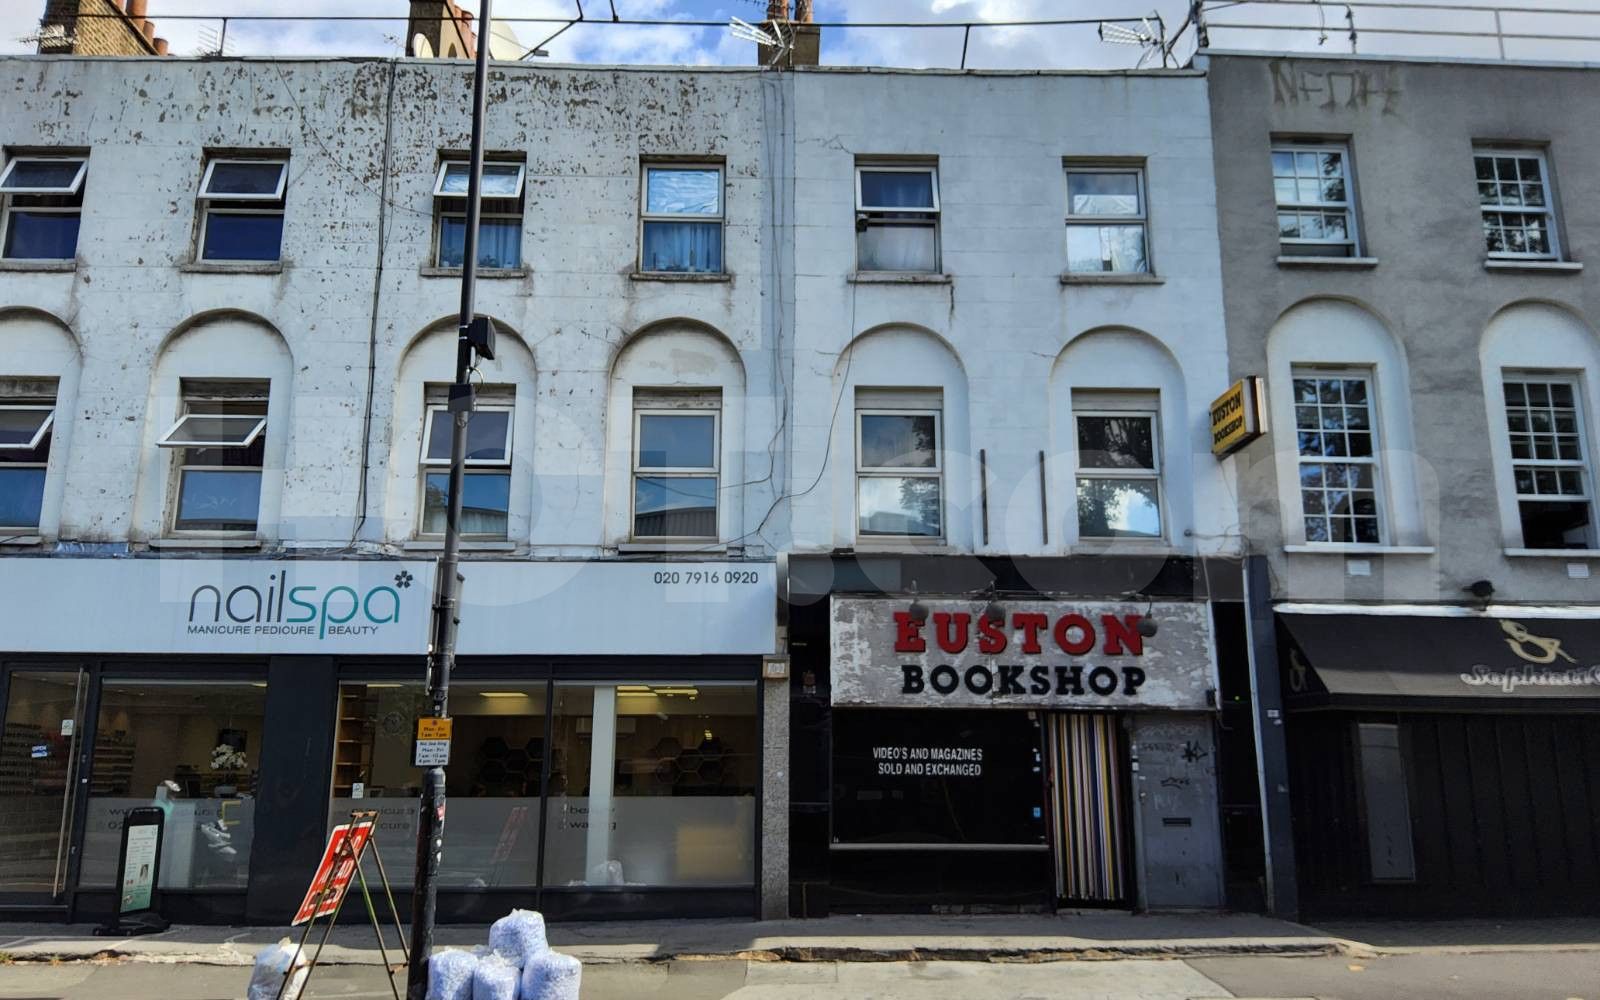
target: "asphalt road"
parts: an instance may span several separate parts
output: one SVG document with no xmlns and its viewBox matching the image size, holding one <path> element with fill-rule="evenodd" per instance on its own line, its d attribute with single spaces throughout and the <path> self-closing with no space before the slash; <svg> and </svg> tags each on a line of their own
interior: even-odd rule
<svg viewBox="0 0 1600 1000">
<path fill-rule="evenodd" d="M 586 967 L 583 1000 L 808 1000 L 820 996 L 836 1000 L 1044 1000 L 1075 997 L 1096 1000 L 1219 1000 L 1231 997 L 1336 1000 L 1573 1000 L 1600 1000 L 1600 952 L 1535 952 L 1469 955 L 1410 955 L 1370 959 L 1253 957 L 1180 961 L 1082 961 L 1039 964 L 931 963 L 826 963 L 794 964 L 715 961 Z M 29 1000 L 235 1000 L 242 996 L 249 970 L 230 967 L 133 963 L 23 964 L 0 966 L 0 999 Z M 306 997 L 376 1000 L 391 996 L 380 972 L 372 967 L 330 967 L 318 971 Z"/>
</svg>

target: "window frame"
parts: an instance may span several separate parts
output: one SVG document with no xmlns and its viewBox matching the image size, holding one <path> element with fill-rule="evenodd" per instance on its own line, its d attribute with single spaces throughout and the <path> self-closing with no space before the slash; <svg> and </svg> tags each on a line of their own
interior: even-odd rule
<svg viewBox="0 0 1600 1000">
<path fill-rule="evenodd" d="M 637 244 L 637 268 L 640 273 L 671 275 L 719 275 L 727 273 L 726 230 L 727 171 L 725 162 L 715 161 L 682 161 L 646 158 L 641 160 Z M 692 271 L 656 270 L 645 266 L 645 225 L 650 222 L 693 222 L 705 224 L 716 223 L 722 231 L 722 250 L 718 268 L 714 270 Z M 718 211 L 716 215 L 673 213 L 653 213 L 647 210 L 651 169 L 678 170 L 716 170 L 718 177 Z"/>
<path fill-rule="evenodd" d="M 9 403 L 0 405 L 0 411 L 45 411 L 45 417 L 41 422 L 33 437 L 27 443 L 9 444 L 0 443 L 0 451 L 31 451 L 38 448 L 43 439 L 51 432 L 55 418 L 56 404 L 30 403 Z"/>
<path fill-rule="evenodd" d="M 1149 544 L 1166 542 L 1168 534 L 1168 509 L 1165 489 L 1162 447 L 1160 397 L 1153 391 L 1148 399 L 1133 399 L 1131 393 L 1126 395 L 1126 405 L 1115 405 L 1122 400 L 1093 400 L 1081 407 L 1074 405 L 1072 412 L 1074 455 L 1073 496 L 1075 502 L 1079 479 L 1140 479 L 1154 482 L 1160 530 L 1156 535 L 1088 535 L 1084 533 L 1081 517 L 1077 521 L 1077 536 L 1080 541 L 1089 540 L 1095 543 L 1126 542 Z M 1085 467 L 1083 462 L 1078 423 L 1083 417 L 1098 418 L 1122 418 L 1135 417 L 1147 419 L 1151 425 L 1152 468 L 1114 467 Z"/>
<path fill-rule="evenodd" d="M 1506 423 L 1506 443 L 1510 469 L 1510 493 L 1522 548 L 1532 548 L 1522 533 L 1522 505 L 1524 501 L 1538 503 L 1583 501 L 1589 509 L 1588 539 L 1580 549 L 1595 549 L 1600 528 L 1596 523 L 1596 485 L 1585 408 L 1583 379 L 1578 371 L 1501 368 L 1499 382 L 1501 393 L 1499 404 Z M 1571 389 L 1579 455 L 1578 459 L 1517 459 L 1511 448 L 1510 407 L 1504 398 L 1504 388 L 1509 382 L 1523 385 L 1536 384 L 1545 386 L 1564 385 Z M 1577 471 L 1583 494 L 1524 494 L 1517 488 L 1516 475 L 1520 466 L 1538 470 Z M 1539 551 L 1562 552 L 1564 548 L 1546 548 Z M 1531 404 L 1523 407 L 1531 411 Z"/>
<path fill-rule="evenodd" d="M 1545 229 L 1549 243 L 1549 253 L 1505 251 L 1489 251 L 1486 241 L 1483 249 L 1487 260 L 1561 261 L 1565 259 L 1563 244 L 1559 230 L 1559 218 L 1554 185 L 1548 156 L 1545 148 L 1534 146 L 1497 145 L 1478 145 L 1472 146 L 1475 186 L 1483 182 L 1476 180 L 1476 169 L 1479 158 L 1536 159 L 1539 165 L 1541 187 L 1543 191 L 1545 204 L 1541 206 L 1484 205 L 1479 198 L 1480 224 L 1492 214 L 1499 216 L 1509 213 L 1526 215 L 1539 214 L 1545 216 Z M 1496 184 L 1500 183 L 1497 175 Z"/>
<path fill-rule="evenodd" d="M 1383 430 L 1377 399 L 1378 375 L 1375 368 L 1349 365 L 1290 364 L 1289 396 L 1290 431 L 1295 437 L 1295 478 L 1292 484 L 1302 544 L 1335 548 L 1389 546 L 1395 545 L 1382 458 Z M 1361 380 L 1366 386 L 1368 421 L 1372 447 L 1370 456 L 1310 456 L 1301 452 L 1298 440 L 1300 429 L 1295 411 L 1300 405 L 1293 383 L 1303 379 L 1330 380 Z M 1376 541 L 1346 540 L 1312 540 L 1306 527 L 1308 515 L 1305 509 L 1304 487 L 1300 469 L 1307 464 L 1368 465 L 1372 470 L 1372 489 L 1376 510 L 1375 520 L 1378 536 Z M 1318 487 L 1326 495 L 1328 487 Z M 1322 517 L 1332 520 L 1325 510 Z"/>
<path fill-rule="evenodd" d="M 1292 202 L 1279 202 L 1274 182 L 1274 223 L 1280 255 L 1287 257 L 1318 259 L 1352 259 L 1361 257 L 1364 252 L 1363 236 L 1357 214 L 1358 195 L 1352 161 L 1353 153 L 1350 141 L 1300 141 L 1278 138 L 1269 143 L 1269 175 L 1275 182 L 1277 175 L 1271 164 L 1271 157 L 1279 153 L 1336 153 L 1340 155 L 1341 174 L 1345 187 L 1344 202 L 1302 202 L 1298 200 L 1298 172 L 1294 175 L 1297 183 L 1296 200 Z M 1310 239 L 1302 237 L 1284 238 L 1276 218 L 1286 209 L 1293 212 L 1342 210 L 1345 216 L 1348 238 L 1344 240 Z M 1291 252 L 1289 248 L 1347 246 L 1349 251 L 1341 257 Z"/>
<path fill-rule="evenodd" d="M 288 156 L 266 157 L 208 156 L 196 199 L 200 204 L 195 250 L 195 261 L 203 263 L 238 264 L 274 264 L 282 261 L 282 225 L 275 255 L 271 257 L 212 257 L 207 255 L 210 220 L 212 216 L 257 216 L 286 218 L 286 190 L 289 160 Z M 280 167 L 276 191 L 272 194 L 219 194 L 208 192 L 217 164 L 274 164 Z"/>
<path fill-rule="evenodd" d="M 633 409 L 629 488 L 629 536 L 633 541 L 643 543 L 700 542 L 721 540 L 722 534 L 722 468 L 723 420 L 722 407 L 707 394 L 685 399 L 682 406 L 663 405 L 660 400 L 635 405 Z M 637 482 L 640 475 L 658 479 L 710 479 L 715 485 L 714 533 L 708 535 L 642 535 L 638 533 Z M 694 467 L 644 466 L 640 459 L 643 416 L 685 416 L 712 416 L 712 467 Z"/>
<path fill-rule="evenodd" d="M 857 160 L 854 165 L 855 215 L 857 222 L 857 268 L 868 273 L 938 273 L 943 266 L 942 251 L 942 200 L 940 190 L 939 166 L 937 162 L 915 163 L 875 162 L 871 160 Z M 886 271 L 862 267 L 860 257 L 860 236 L 874 225 L 888 227 L 921 227 L 933 229 L 933 266 L 928 269 L 897 269 Z M 864 204 L 862 177 L 864 172 L 887 173 L 927 173 L 930 177 L 932 207 L 928 208 L 921 207 L 869 206 Z M 902 219 L 873 219 L 873 215 L 890 214 L 919 214 L 928 217 L 922 220 Z"/>
<path fill-rule="evenodd" d="M 503 412 L 508 414 L 502 451 L 504 459 L 464 459 L 463 464 L 468 467 L 499 468 L 510 468 L 513 459 L 512 448 L 515 418 L 515 403 L 499 404 L 478 404 L 473 412 Z M 450 464 L 449 458 L 432 459 L 428 458 L 434 422 L 434 413 L 449 413 L 447 404 L 424 404 L 424 425 L 419 456 L 419 466 L 431 468 L 448 468 Z"/>
<path fill-rule="evenodd" d="M 16 154 L 7 159 L 4 168 L 0 170 L 0 186 L 11 177 L 17 164 L 23 162 L 47 162 L 76 161 L 80 166 L 70 185 L 63 187 L 38 187 L 14 189 L 0 188 L 0 259 L 20 261 L 69 261 L 75 258 L 83 215 L 82 201 L 89 157 L 81 153 L 52 155 L 42 154 Z M 79 219 L 80 231 L 73 241 L 73 254 L 66 257 L 15 257 L 4 252 L 9 243 L 14 211 L 38 215 L 74 216 Z M 17 196 L 29 200 L 65 199 L 76 204 L 16 204 Z"/>
<path fill-rule="evenodd" d="M 518 180 L 514 195 L 483 195 L 480 208 L 480 221 L 495 220 L 515 222 L 517 230 L 517 263 L 510 268 L 477 266 L 479 270 L 514 271 L 525 266 L 522 243 L 524 234 L 526 161 L 509 159 L 486 159 L 485 166 L 516 166 Z M 446 192 L 442 190 L 447 172 L 451 166 L 470 164 L 468 160 L 452 156 L 441 157 L 432 194 L 433 210 L 432 241 L 430 266 L 455 270 L 460 270 L 463 264 L 448 264 L 441 262 L 442 240 L 445 219 L 458 219 L 464 224 L 467 215 L 466 192 Z M 501 203 L 513 202 L 518 206 L 515 212 L 504 211 Z"/>
<path fill-rule="evenodd" d="M 1085 160 L 1072 160 L 1064 163 L 1063 172 L 1065 187 L 1065 225 L 1069 228 L 1103 228 L 1107 226 L 1138 226 L 1142 233 L 1144 267 L 1139 270 L 1110 270 L 1080 271 L 1072 269 L 1070 251 L 1066 260 L 1066 273 L 1074 275 L 1113 275 L 1154 274 L 1151 252 L 1147 176 L 1146 165 L 1142 162 L 1134 163 Z M 1135 215 L 1109 215 L 1089 213 L 1074 213 L 1072 209 L 1071 178 L 1073 174 L 1103 175 L 1108 174 L 1131 174 L 1136 177 L 1137 185 L 1138 211 Z"/>
<path fill-rule="evenodd" d="M 247 449 L 254 446 L 266 432 L 271 402 L 271 383 L 263 382 L 259 389 L 235 396 L 220 396 L 206 391 L 184 392 L 180 403 L 182 410 L 174 424 L 156 441 L 158 449 L 172 450 L 172 478 L 169 489 L 169 512 L 166 519 L 168 535 L 174 537 L 258 537 L 261 531 L 260 491 L 265 475 L 265 454 L 259 466 L 227 465 L 192 465 L 187 462 L 187 449 Z M 236 473 L 256 472 L 257 478 L 257 512 L 255 524 L 249 528 L 192 527 L 180 524 L 186 475 L 189 471 Z M 188 419 L 195 416 L 233 420 L 256 419 L 258 423 L 242 443 L 232 441 L 174 442 L 171 437 Z M 244 403 L 260 405 L 262 414 L 232 414 L 196 412 L 193 407 Z"/>
<path fill-rule="evenodd" d="M 944 487 L 945 464 L 943 460 L 944 440 L 942 407 L 891 407 L 858 405 L 855 410 L 854 424 L 855 474 L 853 486 L 854 532 L 856 538 L 871 541 L 915 541 L 927 544 L 938 544 L 948 537 L 946 494 Z M 939 510 L 939 533 L 935 535 L 895 533 L 863 532 L 861 524 L 861 481 L 865 478 L 899 479 L 906 478 L 933 478 L 938 484 Z M 934 463 L 932 467 L 868 466 L 863 463 L 862 426 L 864 416 L 931 416 L 934 421 Z"/>
<path fill-rule="evenodd" d="M 249 157 L 215 156 L 208 159 L 202 178 L 197 200 L 280 203 L 285 197 L 287 179 L 288 157 Z M 272 194 L 258 193 L 215 193 L 208 190 L 214 178 L 215 169 L 219 164 L 242 165 L 275 165 L 279 167 L 278 182 L 275 190 Z"/>
</svg>

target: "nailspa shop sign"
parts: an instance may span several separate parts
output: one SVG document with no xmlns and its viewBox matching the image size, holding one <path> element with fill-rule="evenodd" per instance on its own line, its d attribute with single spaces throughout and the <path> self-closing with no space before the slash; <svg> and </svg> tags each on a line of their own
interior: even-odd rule
<svg viewBox="0 0 1600 1000">
<path fill-rule="evenodd" d="M 1003 602 L 1004 616 L 996 622 L 985 618 L 985 602 L 923 600 L 928 612 L 924 621 L 912 618 L 909 599 L 834 598 L 832 605 L 832 701 L 836 705 L 936 708 L 1131 708 L 1206 709 L 1206 693 L 1216 685 L 1209 611 L 1204 603 L 1160 602 L 1151 605 L 1115 602 Z M 1141 636 L 1138 623 L 1147 616 L 1158 625 L 1155 636 Z"/>
<path fill-rule="evenodd" d="M 33 652 L 127 653 L 423 655 L 427 646 L 435 565 L 421 560 L 127 559 L 34 559 L 6 559 L 0 567 L 0 637 L 0 648 Z M 774 651 L 775 566 L 770 563 L 703 563 L 685 564 L 505 561 L 465 563 L 460 652 L 467 655 L 674 654 L 766 655 Z"/>
</svg>

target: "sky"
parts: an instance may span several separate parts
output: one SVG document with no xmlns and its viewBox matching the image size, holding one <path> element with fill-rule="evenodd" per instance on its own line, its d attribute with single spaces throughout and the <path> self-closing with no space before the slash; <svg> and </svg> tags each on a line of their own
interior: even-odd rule
<svg viewBox="0 0 1600 1000">
<path fill-rule="evenodd" d="M 218 23 L 173 20 L 177 14 L 306 14 L 306 22 L 234 23 L 229 27 L 230 55 L 393 55 L 402 51 L 407 0 L 149 0 L 149 13 L 176 55 L 195 55 Z M 817 21 L 998 22 L 1035 19 L 1161 16 L 1172 31 L 1184 20 L 1188 0 L 814 0 Z M 641 26 L 580 23 L 546 45 L 552 61 L 684 65 L 751 65 L 754 61 L 753 44 L 736 39 L 725 27 Z M 1142 56 L 1140 47 L 1102 43 L 1093 24 L 1074 26 L 977 28 L 971 33 L 968 68 L 1133 68 Z M 952 29 L 826 29 L 822 60 L 825 64 L 952 68 L 960 64 L 963 31 Z M 1295 24 L 1325 31 L 1283 32 L 1260 32 L 1217 28 L 1212 36 L 1213 47 L 1348 52 L 1343 5 L 1331 1 L 1325 8 L 1243 4 L 1211 14 L 1212 22 Z M 620 17 L 727 23 L 731 16 L 754 22 L 765 16 L 766 0 L 495 0 L 496 17 L 574 18 L 580 2 L 589 21 L 608 22 L 612 1 Z M 1511 14 L 1502 19 L 1507 32 L 1600 36 L 1600 0 L 1499 0 L 1504 8 L 1551 6 L 1596 11 L 1592 17 Z M 1479 30 L 1492 27 L 1492 14 L 1357 9 L 1357 26 Z M 1368 35 L 1361 40 L 1361 51 L 1494 57 L 1494 41 Z M 1514 58 L 1600 60 L 1600 42 L 1512 41 L 1507 52 Z M 530 47 L 561 26 L 518 22 L 513 30 Z M 390 21 L 364 23 L 315 21 L 326 14 L 390 17 Z M 0 53 L 33 51 L 32 44 L 0 37 Z M 44 0 L 0 0 L 4 3 L 43 8 Z M 461 0 L 465 8 L 476 11 L 480 0 Z M 1418 0 L 1440 5 L 1461 0 Z M 1192 50 L 1192 35 L 1180 52 Z"/>
</svg>

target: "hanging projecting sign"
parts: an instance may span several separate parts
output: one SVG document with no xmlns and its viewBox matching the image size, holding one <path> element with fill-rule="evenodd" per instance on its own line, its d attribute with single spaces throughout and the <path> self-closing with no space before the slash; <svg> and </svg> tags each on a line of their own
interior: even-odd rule
<svg viewBox="0 0 1600 1000">
<path fill-rule="evenodd" d="M 1116 708 L 1209 709 L 1208 694 L 1216 685 L 1209 606 L 1195 602 L 1002 602 L 993 618 L 986 616 L 987 602 L 922 599 L 926 617 L 913 617 L 910 598 L 834 598 L 832 604 L 832 702 L 837 705 L 937 708 Z M 1155 635 L 1145 635 L 1139 624 L 1146 619 L 1156 625 Z"/>
<path fill-rule="evenodd" d="M 1215 456 L 1221 458 L 1236 451 L 1260 437 L 1266 431 L 1265 416 L 1264 383 L 1258 377 L 1248 376 L 1232 384 L 1225 392 L 1211 403 L 1210 414 L 1212 449 Z"/>
</svg>

